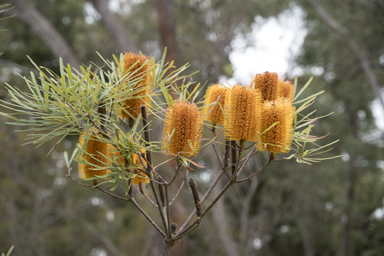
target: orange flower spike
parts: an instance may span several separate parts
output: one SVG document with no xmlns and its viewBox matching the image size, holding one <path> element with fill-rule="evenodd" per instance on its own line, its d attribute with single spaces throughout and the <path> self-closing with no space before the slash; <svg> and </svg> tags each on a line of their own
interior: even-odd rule
<svg viewBox="0 0 384 256">
<path fill-rule="evenodd" d="M 98 133 L 98 139 L 94 133 L 92 133 L 89 139 L 85 149 L 86 153 L 83 154 L 83 159 L 87 162 L 102 167 L 108 165 L 109 161 L 106 157 L 104 157 L 108 155 L 108 144 L 99 140 L 102 138 L 102 134 Z M 111 170 L 94 170 L 95 166 L 79 163 L 78 166 L 78 171 L 81 179 L 86 179 L 91 178 L 96 176 L 102 176 L 109 173 Z M 84 147 L 86 132 L 80 135 L 79 141 L 80 147 Z"/>
<path fill-rule="evenodd" d="M 249 86 L 245 86 L 235 85 L 231 90 L 227 90 L 225 106 L 227 119 L 225 126 L 225 132 L 226 136 L 229 140 L 236 141 L 251 141 L 255 142 L 257 138 L 257 126 L 260 118 L 261 100 L 261 96 L 259 91 L 254 89 Z"/>
<path fill-rule="evenodd" d="M 277 86 L 278 80 L 278 74 L 274 72 L 267 72 L 260 74 L 256 74 L 255 79 L 254 77 L 253 84 L 254 88 L 259 90 L 261 93 L 263 101 L 264 100 L 273 101 L 271 100 L 276 100 L 278 96 L 278 84 Z"/>
<path fill-rule="evenodd" d="M 204 105 L 207 105 L 216 102 L 219 96 L 221 96 L 220 97 L 217 103 L 213 108 L 211 112 L 205 117 L 205 120 L 211 122 L 215 125 L 216 124 L 220 124 L 224 125 L 225 121 L 224 114 L 223 114 L 225 99 L 226 88 L 223 86 L 219 84 L 216 84 L 209 86 L 206 92 Z M 204 116 L 211 110 L 212 106 L 213 105 L 210 106 L 205 108 L 204 111 Z"/>
<path fill-rule="evenodd" d="M 282 97 L 287 99 L 292 102 L 294 97 L 294 85 L 289 81 L 284 81 L 280 79 L 278 81 L 278 93 L 279 97 Z"/>
<path fill-rule="evenodd" d="M 201 142 L 203 121 L 201 112 L 198 109 L 197 104 L 183 101 L 177 101 L 172 108 L 168 108 L 166 112 L 163 134 L 163 150 L 172 155 L 179 154 L 185 157 L 191 157 L 199 152 Z M 172 133 L 174 134 L 170 137 L 169 137 Z M 193 149 L 189 146 L 192 145 Z"/>
<path fill-rule="evenodd" d="M 266 132 L 261 135 L 259 142 L 257 145 L 258 150 L 263 151 L 269 151 L 274 154 L 278 153 L 282 154 L 288 152 L 291 145 L 292 139 L 292 134 L 293 116 L 295 109 L 292 105 L 290 101 L 280 97 L 275 101 L 267 101 L 263 104 L 262 109 L 262 113 L 259 131 L 262 132 L 268 128 L 276 122 L 280 122 Z"/>
<path fill-rule="evenodd" d="M 127 118 L 132 120 L 137 118 L 141 112 L 140 107 L 142 105 L 150 106 L 151 102 L 150 98 L 146 96 L 152 92 L 150 87 L 152 82 L 151 72 L 149 71 L 152 67 L 151 64 L 146 55 L 136 54 L 130 52 L 124 54 L 123 61 L 124 74 L 133 73 L 132 75 L 128 75 L 127 81 L 129 81 L 134 85 L 131 87 L 135 92 L 128 98 L 122 102 L 122 109 L 119 115 L 123 118 Z"/>
</svg>

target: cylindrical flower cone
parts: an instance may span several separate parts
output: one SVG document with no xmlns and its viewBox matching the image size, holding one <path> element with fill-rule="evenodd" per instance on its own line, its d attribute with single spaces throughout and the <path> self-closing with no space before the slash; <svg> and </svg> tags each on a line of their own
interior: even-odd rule
<svg viewBox="0 0 384 256">
<path fill-rule="evenodd" d="M 256 74 L 252 84 L 254 88 L 260 91 L 262 99 L 265 101 L 265 100 L 272 101 L 277 99 L 278 95 L 278 84 L 277 86 L 278 80 L 278 74 L 274 72 L 267 72 L 260 74 Z"/>
<path fill-rule="evenodd" d="M 263 151 L 269 151 L 274 154 L 278 153 L 282 154 L 288 152 L 291 145 L 292 139 L 292 134 L 293 116 L 295 109 L 292 105 L 290 101 L 280 97 L 275 101 L 267 101 L 263 103 L 261 119 L 260 126 L 259 130 L 261 134 L 257 146 L 258 150 Z M 269 130 L 265 132 L 264 131 L 274 124 L 274 123 L 279 122 Z"/>
<path fill-rule="evenodd" d="M 102 134 L 98 133 L 97 136 L 93 132 L 90 137 L 85 148 L 86 153 L 83 153 L 83 159 L 91 164 L 78 163 L 78 171 L 81 179 L 86 179 L 98 176 L 102 176 L 109 173 L 111 171 L 107 167 L 109 163 L 109 160 L 104 156 L 108 156 L 108 144 L 99 140 L 102 139 Z M 79 141 L 80 147 L 84 147 L 83 146 L 85 142 L 86 132 L 80 135 Z M 107 168 L 101 170 L 99 169 L 95 170 L 95 167 L 91 165 L 90 164 L 97 165 L 97 166 L 101 167 L 105 167 Z"/>
<path fill-rule="evenodd" d="M 285 98 L 292 102 L 294 97 L 294 84 L 293 84 L 289 81 L 284 81 L 280 79 L 278 81 L 278 96 L 281 97 Z"/>
<path fill-rule="evenodd" d="M 215 125 L 215 124 L 219 124 L 224 125 L 225 121 L 225 118 L 223 113 L 225 102 L 226 87 L 223 86 L 219 84 L 215 84 L 208 87 L 208 88 L 206 92 L 204 105 L 208 105 L 215 102 L 216 102 L 219 97 L 219 99 L 216 105 L 215 105 L 212 110 L 212 105 L 204 108 L 204 112 L 205 120 L 211 122 Z"/>
<path fill-rule="evenodd" d="M 172 155 L 178 154 L 185 157 L 189 157 L 198 153 L 200 148 L 202 136 L 202 128 L 203 124 L 202 115 L 196 104 L 184 101 L 177 101 L 172 108 L 168 108 L 166 112 L 165 121 L 163 131 L 163 150 Z"/>
<path fill-rule="evenodd" d="M 255 142 L 257 138 L 257 124 L 260 118 L 261 102 L 261 96 L 258 90 L 254 90 L 251 86 L 245 86 L 235 85 L 231 90 L 227 90 L 225 106 L 226 120 L 225 129 L 225 133 L 228 140 L 235 141 L 250 141 Z"/>
<path fill-rule="evenodd" d="M 148 96 L 151 92 L 152 79 L 150 70 L 152 66 L 146 55 L 136 54 L 130 52 L 124 54 L 123 62 L 124 71 L 124 75 L 128 73 L 133 73 L 124 81 L 128 81 L 134 85 L 130 88 L 135 92 L 131 96 L 122 102 L 122 108 L 119 115 L 123 118 L 127 118 L 133 120 L 137 118 L 141 114 L 140 106 L 145 104 L 148 108 L 151 104 L 151 100 Z"/>
</svg>

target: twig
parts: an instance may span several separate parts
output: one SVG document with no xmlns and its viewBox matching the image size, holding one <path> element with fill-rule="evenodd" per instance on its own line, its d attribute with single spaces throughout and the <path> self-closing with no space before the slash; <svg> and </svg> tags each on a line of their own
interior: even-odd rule
<svg viewBox="0 0 384 256">
<path fill-rule="evenodd" d="M 235 176 L 232 176 L 232 179 L 231 179 L 217 196 L 202 213 L 200 218 L 198 218 L 193 222 L 184 230 L 180 232 L 179 233 L 174 239 L 179 239 L 186 235 L 198 227 L 201 220 L 205 215 L 216 203 L 223 195 L 229 188 L 230 186 L 234 184 L 234 180 Z M 193 211 L 196 212 L 196 209 Z"/>
<path fill-rule="evenodd" d="M 271 163 L 273 159 L 270 157 L 269 161 L 260 169 L 255 173 L 248 177 L 242 180 L 234 181 L 237 183 L 241 183 L 247 181 L 251 179 L 262 171 Z"/>
<path fill-rule="evenodd" d="M 212 191 L 219 181 L 223 174 L 224 174 L 225 170 L 222 168 L 211 185 L 206 192 L 201 200 L 201 205 L 203 204 Z M 196 209 L 194 209 L 187 219 L 180 228 L 178 232 L 176 233 L 178 234 L 182 233 L 193 217 L 195 215 Z"/>
<path fill-rule="evenodd" d="M 196 214 L 198 219 L 200 220 L 202 215 L 201 209 L 201 205 L 199 195 L 197 189 L 197 185 L 195 181 L 191 178 L 189 178 L 188 181 L 188 183 L 191 189 L 195 204 L 196 210 Z"/>
<path fill-rule="evenodd" d="M 177 192 L 169 204 L 169 206 L 172 205 L 172 204 L 179 194 L 185 182 L 185 180 L 183 180 L 181 185 Z"/>
<path fill-rule="evenodd" d="M 137 203 L 133 198 L 131 201 L 136 207 L 147 219 L 161 234 L 164 237 L 166 237 L 165 233 L 160 229 L 161 228 L 157 226 L 157 225 L 147 214 Z"/>
<path fill-rule="evenodd" d="M 170 238 L 172 237 L 171 225 L 170 216 L 169 202 L 168 193 L 168 187 L 160 185 L 164 190 L 165 194 L 165 202 L 166 218 L 168 227 L 167 230 L 167 237 Z"/>
<path fill-rule="evenodd" d="M 140 106 L 143 121 L 144 133 L 144 137 L 147 150 L 146 151 L 146 155 L 147 165 L 146 169 L 149 177 L 150 179 L 150 185 L 157 203 L 159 211 L 163 224 L 163 226 L 167 234 L 169 233 L 166 217 L 163 211 L 161 206 L 162 204 L 159 198 L 159 195 L 154 182 L 153 180 L 152 169 L 152 156 L 151 152 L 148 148 L 150 144 L 151 139 L 150 138 L 149 128 L 148 126 L 147 113 L 145 105 Z"/>
<path fill-rule="evenodd" d="M 174 181 L 179 173 L 179 171 L 182 165 L 180 165 L 179 161 L 178 163 L 178 167 L 176 172 L 171 181 L 163 185 L 167 186 L 171 185 Z"/>
<path fill-rule="evenodd" d="M 237 154 L 236 145 L 236 141 L 231 141 L 232 146 L 231 149 L 231 163 L 232 175 L 234 175 L 236 170 L 236 166 L 235 165 L 237 162 Z"/>
<path fill-rule="evenodd" d="M 146 195 L 144 191 L 141 189 L 140 192 L 144 197 L 156 207 L 158 207 L 154 201 Z M 141 186 L 142 186 L 142 184 L 138 184 Z"/>
<path fill-rule="evenodd" d="M 238 178 L 243 170 L 244 170 L 245 165 L 247 164 L 249 160 L 252 155 L 252 154 L 255 149 L 254 147 L 247 155 L 244 159 L 244 162 L 242 166 L 238 172 L 237 173 L 236 178 Z"/>
<path fill-rule="evenodd" d="M 140 206 L 135 200 L 134 198 L 128 196 L 128 198 L 124 198 L 116 195 L 105 190 L 100 187 L 95 187 L 83 184 L 72 178 L 69 172 L 71 171 L 69 170 L 67 175 L 65 175 L 71 179 L 71 180 L 80 185 L 85 187 L 94 188 L 98 189 L 104 193 L 109 195 L 110 196 L 120 200 L 132 202 L 136 207 L 145 217 L 163 236 L 164 238 L 165 236 L 165 234 L 150 217 Z"/>
</svg>

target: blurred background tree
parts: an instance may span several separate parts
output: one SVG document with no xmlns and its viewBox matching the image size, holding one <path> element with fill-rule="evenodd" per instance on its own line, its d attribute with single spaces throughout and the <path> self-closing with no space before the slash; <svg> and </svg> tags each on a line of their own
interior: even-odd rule
<svg viewBox="0 0 384 256">
<path fill-rule="evenodd" d="M 325 89 L 325 93 L 314 103 L 318 117 L 331 112 L 336 113 L 313 127 L 319 135 L 332 131 L 323 141 L 341 140 L 335 147 L 333 154 L 342 154 L 342 158 L 308 166 L 299 165 L 293 162 L 275 165 L 250 183 L 232 188 L 225 201 L 221 202 L 209 216 L 211 225 L 204 225 L 173 249 L 173 255 L 304 255 L 308 256 L 323 255 L 380 255 L 384 250 L 384 225 L 383 126 L 384 114 L 381 95 L 383 80 L 384 51 L 382 42 L 384 34 L 384 2 L 374 0 L 317 1 L 309 0 L 241 0 L 237 1 L 221 0 L 146 0 L 64 0 L 12 0 L 13 9 L 4 15 L 16 15 L 0 22 L 0 27 L 8 31 L 0 31 L 0 83 L 0 97 L 7 99 L 3 86 L 4 82 L 23 85 L 13 69 L 27 76 L 32 67 L 25 55 L 29 55 L 38 64 L 57 71 L 59 57 L 75 66 L 102 63 L 95 51 L 107 57 L 125 51 L 140 51 L 159 59 L 163 48 L 167 45 L 169 60 L 175 60 L 178 65 L 190 62 L 192 70 L 200 70 L 193 79 L 208 84 L 232 77 L 234 68 L 230 58 L 235 37 L 256 32 L 252 28 L 263 18 L 277 17 L 287 9 L 298 8 L 303 11 L 307 33 L 299 55 L 292 64 L 300 70 L 299 87 L 311 76 L 315 77 L 310 93 Z M 6 252 L 11 245 L 16 245 L 12 255 L 123 255 L 128 251 L 133 255 L 159 255 L 162 241 L 130 205 L 66 182 L 62 152 L 74 148 L 77 138 L 66 140 L 46 158 L 46 153 L 54 144 L 47 144 L 37 149 L 32 145 L 19 147 L 24 137 L 1 121 L 0 152 L 0 252 Z M 212 152 L 207 148 L 200 156 L 202 165 L 212 166 L 211 170 L 195 170 L 196 178 L 204 185 L 217 163 Z M 293 78 L 294 73 L 286 73 L 287 78 Z M 259 165 L 256 159 L 251 165 Z M 184 204 L 180 203 L 180 215 Z"/>
</svg>

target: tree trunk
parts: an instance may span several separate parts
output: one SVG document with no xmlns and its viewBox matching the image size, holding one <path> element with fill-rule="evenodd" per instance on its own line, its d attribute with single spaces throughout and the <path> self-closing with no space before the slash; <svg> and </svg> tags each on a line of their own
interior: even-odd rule
<svg viewBox="0 0 384 256">
<path fill-rule="evenodd" d="M 380 87 L 378 83 L 377 78 L 371 67 L 370 61 L 365 51 L 364 47 L 357 42 L 350 33 L 346 27 L 344 27 L 339 23 L 331 16 L 329 14 L 319 3 L 313 0 L 308 0 L 313 6 L 323 20 L 333 29 L 342 35 L 342 37 L 350 47 L 353 53 L 359 62 L 361 67 L 363 70 L 373 91 L 374 95 L 378 98 L 384 110 L 384 100 L 381 93 Z"/>
<path fill-rule="evenodd" d="M 65 63 L 69 63 L 73 67 L 78 69 L 80 66 L 79 62 L 70 46 L 61 35 L 42 14 L 26 1 L 24 0 L 11 0 L 11 4 L 15 6 L 15 9 L 10 10 L 8 14 L 14 14 L 16 18 L 20 20 L 29 26 L 45 43 L 50 49 L 54 56 L 58 58 L 61 57 Z"/>
<path fill-rule="evenodd" d="M 169 63 L 172 59 L 177 67 L 179 64 L 179 59 L 176 36 L 176 32 L 174 14 L 173 5 L 172 0 L 156 0 L 157 11 L 158 15 L 158 19 L 160 32 L 161 44 L 162 48 L 167 47 L 167 55 L 165 61 Z"/>
<path fill-rule="evenodd" d="M 133 52 L 138 53 L 139 51 L 126 32 L 124 27 L 116 17 L 113 13 L 110 12 L 107 1 L 103 0 L 91 0 L 91 1 L 96 9 L 102 17 L 102 21 L 108 32 L 112 38 L 117 47 L 117 50 L 120 52 L 132 51 Z"/>
</svg>

